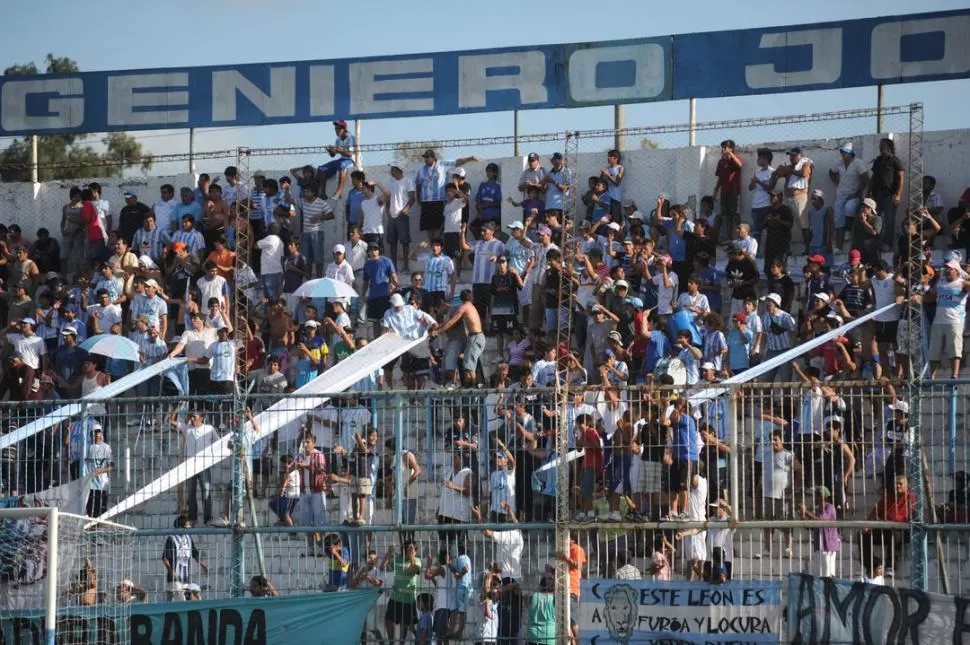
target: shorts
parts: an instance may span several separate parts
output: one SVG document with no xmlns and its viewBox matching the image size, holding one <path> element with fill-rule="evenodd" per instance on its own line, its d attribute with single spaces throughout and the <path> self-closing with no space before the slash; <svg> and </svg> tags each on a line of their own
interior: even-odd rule
<svg viewBox="0 0 970 645">
<path fill-rule="evenodd" d="M 486 339 L 483 333 L 480 332 L 475 334 L 471 334 L 467 339 L 464 353 L 463 368 L 469 372 L 474 372 L 485 349 L 486 343 Z"/>
<path fill-rule="evenodd" d="M 454 603 L 452 610 L 458 613 L 467 613 L 468 603 L 471 591 L 470 587 L 464 586 L 457 586 L 455 590 Z"/>
<path fill-rule="evenodd" d="M 424 201 L 420 203 L 420 211 L 419 226 L 420 230 L 425 231 L 442 228 L 444 221 L 444 211 L 445 201 Z"/>
<path fill-rule="evenodd" d="M 168 592 L 176 594 L 181 594 L 185 592 L 189 586 L 189 583 L 182 582 L 178 581 L 171 581 L 167 583 L 166 590 Z"/>
<path fill-rule="evenodd" d="M 894 321 L 884 322 L 876 320 L 874 323 L 874 335 L 877 343 L 884 344 L 891 344 L 896 342 L 898 327 L 898 321 Z"/>
<path fill-rule="evenodd" d="M 624 455 L 620 456 L 614 455 L 611 464 L 611 481 L 609 491 L 612 494 L 619 491 L 626 495 L 632 494 L 633 490 L 630 478 L 632 455 Z"/>
<path fill-rule="evenodd" d="M 490 328 L 493 333 L 504 334 L 509 334 L 517 327 L 518 323 L 517 317 L 514 315 L 506 315 L 502 314 L 498 315 L 493 314 L 491 320 Z"/>
<path fill-rule="evenodd" d="M 580 609 L 580 599 L 576 596 L 570 594 L 569 606 L 570 608 L 570 625 L 574 626 L 578 624 L 578 617 Z"/>
<path fill-rule="evenodd" d="M 903 318 L 898 322 L 895 353 L 902 355 L 920 355 L 923 347 L 923 337 L 924 331 L 919 321 L 915 326 L 915 343 L 913 347 L 910 346 L 909 319 Z M 962 330 L 959 331 L 962 336 Z M 962 355 L 962 346 L 960 349 Z"/>
<path fill-rule="evenodd" d="M 411 243 L 410 232 L 410 216 L 398 214 L 400 215 L 387 219 L 386 232 L 386 242 L 391 245 L 395 245 L 399 243 L 403 245 L 407 245 Z"/>
<path fill-rule="evenodd" d="M 638 492 L 647 493 L 657 493 L 662 492 L 662 483 L 663 463 L 655 461 L 641 461 L 640 464 L 639 476 L 636 485 Z"/>
<path fill-rule="evenodd" d="M 686 556 L 690 560 L 703 562 L 707 560 L 707 552 L 706 531 L 684 537 Z"/>
<path fill-rule="evenodd" d="M 235 391 L 235 381 L 210 381 L 205 392 L 210 395 L 232 395 Z"/>
<path fill-rule="evenodd" d="M 807 209 L 809 202 L 809 197 L 807 191 L 804 193 L 785 198 L 785 204 L 791 208 L 796 228 L 804 230 L 810 228 L 810 224 Z"/>
<path fill-rule="evenodd" d="M 455 372 L 458 368 L 458 362 L 459 356 L 462 352 L 462 343 L 457 340 L 449 340 L 445 348 L 444 365 L 444 370 L 447 372 Z"/>
<path fill-rule="evenodd" d="M 332 177 L 339 172 L 354 167 L 354 159 L 341 156 L 318 167 L 318 170 L 323 173 L 326 178 Z"/>
<path fill-rule="evenodd" d="M 386 607 L 385 620 L 389 620 L 397 625 L 409 626 L 417 623 L 416 603 L 409 603 L 401 602 L 390 598 Z"/>
<path fill-rule="evenodd" d="M 837 193 L 833 207 L 835 218 L 835 224 L 837 229 L 851 229 L 855 218 L 859 210 L 860 202 L 859 198 L 850 198 L 847 196 L 839 196 Z"/>
<path fill-rule="evenodd" d="M 698 461 L 680 460 L 674 460 L 670 468 L 670 492 L 683 492 L 689 490 L 691 474 L 699 472 Z"/>
<path fill-rule="evenodd" d="M 764 497 L 764 511 L 766 520 L 785 520 L 792 519 L 794 515 L 794 504 L 792 495 L 788 494 L 783 499 Z"/>
<path fill-rule="evenodd" d="M 931 325 L 928 353 L 928 361 L 938 362 L 945 358 L 950 359 L 961 358 L 963 351 L 963 324 L 935 324 Z"/>
<path fill-rule="evenodd" d="M 324 231 L 320 230 L 303 232 L 300 237 L 301 243 L 301 247 L 300 251 L 307 261 L 308 265 L 319 264 L 325 264 L 328 260 L 327 252 L 325 246 L 325 238 Z"/>
<path fill-rule="evenodd" d="M 527 276 L 523 276 L 523 287 L 518 292 L 518 300 L 520 307 L 531 306 L 532 302 L 533 283 Z"/>
<path fill-rule="evenodd" d="M 593 497 L 595 487 L 596 473 L 595 469 L 586 467 L 581 469 L 580 479 L 581 497 L 588 498 Z"/>
<path fill-rule="evenodd" d="M 433 618 L 433 630 L 438 639 L 438 640 L 446 639 L 450 631 L 450 610 L 446 607 L 438 607 L 434 609 Z"/>
<path fill-rule="evenodd" d="M 461 254 L 461 233 L 443 233 L 443 253 L 449 257 L 456 261 L 456 270 L 460 268 L 460 266 L 457 261 Z"/>
<path fill-rule="evenodd" d="M 325 493 L 321 492 L 317 493 L 305 493 L 300 497 L 301 505 L 301 525 L 306 526 L 326 526 L 328 522 L 326 511 Z"/>
<path fill-rule="evenodd" d="M 373 489 L 373 483 L 370 477 L 355 477 L 355 495 L 360 496 L 368 496 L 372 495 Z"/>
<path fill-rule="evenodd" d="M 374 321 L 381 321 L 385 312 L 390 308 L 390 296 L 381 296 L 379 297 L 367 299 L 366 307 L 367 311 L 367 320 Z"/>
<path fill-rule="evenodd" d="M 278 507 L 278 516 L 282 519 L 292 517 L 293 513 L 299 501 L 299 497 L 284 497 L 280 499 L 280 504 Z"/>
</svg>

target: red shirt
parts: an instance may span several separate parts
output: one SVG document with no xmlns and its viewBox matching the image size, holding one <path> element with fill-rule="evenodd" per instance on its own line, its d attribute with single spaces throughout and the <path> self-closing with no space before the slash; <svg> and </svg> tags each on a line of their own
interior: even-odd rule
<svg viewBox="0 0 970 645">
<path fill-rule="evenodd" d="M 899 496 L 894 490 L 881 499 L 877 504 L 874 511 L 875 519 L 881 519 L 885 521 L 905 523 L 910 521 L 910 513 L 916 502 L 915 493 L 909 491 L 903 496 Z"/>
<path fill-rule="evenodd" d="M 603 469 L 604 465 L 604 458 L 602 444 L 599 434 L 595 428 L 587 427 L 583 436 L 583 444 L 585 451 L 582 462 L 582 468 L 591 468 L 598 471 Z"/>
<path fill-rule="evenodd" d="M 722 197 L 740 195 L 741 191 L 741 167 L 736 161 L 722 157 L 718 162 L 716 167 L 715 174 L 719 178 L 720 193 Z"/>
<path fill-rule="evenodd" d="M 100 224 L 96 207 L 93 202 L 85 201 L 82 204 L 81 214 L 84 220 L 86 227 L 86 239 L 89 241 L 96 241 L 106 239 Z"/>
</svg>

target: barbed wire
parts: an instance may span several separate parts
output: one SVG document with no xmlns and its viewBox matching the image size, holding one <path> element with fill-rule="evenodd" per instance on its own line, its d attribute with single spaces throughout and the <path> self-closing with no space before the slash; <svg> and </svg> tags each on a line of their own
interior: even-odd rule
<svg viewBox="0 0 970 645">
<path fill-rule="evenodd" d="M 862 108 L 849 110 L 733 120 L 708 121 L 694 124 L 653 125 L 619 129 L 599 129 L 485 137 L 439 140 L 409 141 L 363 144 L 356 146 L 362 152 L 383 152 L 425 148 L 440 149 L 460 147 L 483 147 L 565 141 L 567 136 L 579 136 L 585 139 L 636 136 L 644 137 L 693 131 L 730 130 L 836 120 L 851 120 L 909 114 L 916 104 L 878 108 Z M 218 150 L 162 154 L 148 154 L 123 160 L 109 159 L 86 161 L 82 167 L 93 169 L 110 167 L 143 165 L 147 162 L 154 164 L 233 158 L 240 153 L 255 157 L 315 155 L 327 153 L 327 145 L 312 146 L 248 148 L 244 146 Z M 78 168 L 78 163 L 64 162 L 38 163 L 37 170 L 55 170 L 65 168 Z M 22 163 L 3 163 L 0 168 L 5 171 L 29 170 L 35 167 L 29 161 Z"/>
</svg>

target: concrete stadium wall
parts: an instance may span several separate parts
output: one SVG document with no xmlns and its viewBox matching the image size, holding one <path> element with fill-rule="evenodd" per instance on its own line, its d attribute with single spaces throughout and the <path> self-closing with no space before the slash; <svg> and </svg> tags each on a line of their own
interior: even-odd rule
<svg viewBox="0 0 970 645">
<path fill-rule="evenodd" d="M 675 203 L 712 193 L 714 185 L 714 169 L 720 154 L 717 147 L 697 146 L 678 148 L 625 151 L 623 160 L 626 176 L 623 185 L 625 198 L 636 199 L 645 215 L 651 210 L 657 194 L 664 191 Z M 53 233 L 58 233 L 62 206 L 67 203 L 70 186 L 83 184 L 85 179 L 70 182 L 61 181 L 38 184 L 12 183 L 0 184 L 0 223 L 21 225 L 28 238 L 33 239 L 38 228 L 46 227 Z M 953 206 L 970 182 L 967 171 L 970 166 L 970 130 L 950 130 L 924 133 L 925 174 L 936 176 L 945 207 Z M 142 201 L 150 206 L 157 197 L 161 185 L 170 183 L 177 188 L 195 185 L 195 177 L 187 173 L 173 176 L 91 179 L 102 184 L 105 198 L 111 203 L 116 222 L 122 203 L 122 193 L 129 190 L 137 193 Z M 834 185 L 828 180 L 827 171 L 839 161 L 838 148 L 844 139 L 761 143 L 776 152 L 775 163 L 785 160 L 783 152 L 794 145 L 800 145 L 807 156 L 815 161 L 817 170 L 814 185 L 834 197 Z M 499 164 L 505 196 L 520 197 L 515 187 L 525 163 L 524 158 L 507 157 L 487 160 Z M 582 192 L 586 190 L 586 178 L 598 174 L 605 163 L 605 153 L 593 152 L 579 154 L 576 188 Z M 879 134 L 852 138 L 860 159 L 867 164 L 878 154 Z M 760 146 L 743 146 L 740 152 L 745 161 L 742 213 L 748 212 L 747 181 L 755 165 L 755 149 Z M 484 162 L 467 164 L 468 178 L 475 188 L 485 177 Z M 504 201 L 502 211 L 503 222 L 508 223 L 521 217 L 521 211 Z M 387 165 L 363 167 L 369 176 L 383 181 L 387 176 Z M 901 159 L 907 164 L 906 135 L 896 138 Z M 267 176 L 284 176 L 287 170 L 266 170 Z M 418 218 L 412 218 L 412 236 L 418 236 Z M 335 233 L 339 240 L 345 239 L 345 232 L 341 223 Z M 221 167 L 209 169 L 211 174 L 221 171 Z M 543 158 L 543 166 L 549 167 L 548 158 Z M 342 213 L 343 203 L 336 207 Z"/>
</svg>

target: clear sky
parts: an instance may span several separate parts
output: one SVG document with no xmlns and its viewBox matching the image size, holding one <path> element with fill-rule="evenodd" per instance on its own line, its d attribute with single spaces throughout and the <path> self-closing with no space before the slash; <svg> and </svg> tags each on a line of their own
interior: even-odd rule
<svg viewBox="0 0 970 645">
<path fill-rule="evenodd" d="M 526 2 L 515 0 L 445 3 L 412 3 L 375 0 L 366 3 L 328 2 L 270 3 L 247 0 L 170 0 L 152 3 L 110 0 L 81 3 L 67 1 L 5 0 L 4 6 L 7 29 L 0 43 L 0 65 L 35 61 L 41 66 L 46 53 L 74 58 L 85 71 L 337 58 L 567 42 L 592 41 L 826 21 L 964 8 L 967 0 L 815 0 L 809 3 L 767 3 L 762 0 L 615 1 L 606 3 L 572 0 Z M 876 88 L 698 100 L 698 121 L 704 121 L 874 107 Z M 362 143 L 510 135 L 513 129 L 511 112 L 369 121 L 362 124 Z M 970 125 L 966 106 L 970 101 L 970 81 L 887 86 L 886 105 L 924 102 L 927 130 L 964 128 Z M 290 125 L 197 132 L 196 150 L 213 150 L 244 145 L 254 147 L 330 144 L 333 130 L 326 124 Z M 525 111 L 520 114 L 520 132 L 531 133 L 612 127 L 613 109 L 595 108 Z M 688 116 L 687 101 L 629 105 L 626 116 L 628 126 L 686 123 Z M 149 151 L 161 154 L 187 151 L 186 131 L 155 131 L 136 134 Z M 366 6 L 366 14 L 354 10 Z"/>
</svg>

